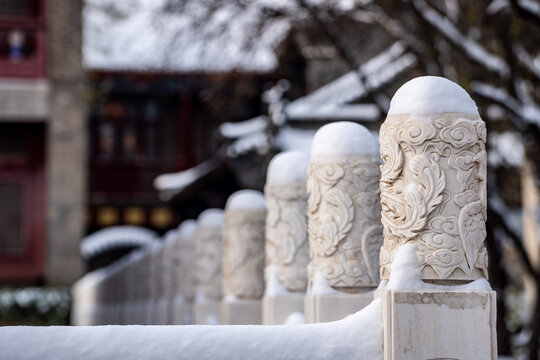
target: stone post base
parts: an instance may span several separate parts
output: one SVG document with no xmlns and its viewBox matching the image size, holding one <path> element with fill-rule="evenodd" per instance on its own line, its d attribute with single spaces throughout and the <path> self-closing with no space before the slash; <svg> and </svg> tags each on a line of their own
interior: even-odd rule
<svg viewBox="0 0 540 360">
<path fill-rule="evenodd" d="M 236 299 L 232 301 L 222 301 L 221 306 L 221 324 L 228 325 L 258 325 L 262 323 L 262 301 L 259 299 Z"/>
<path fill-rule="evenodd" d="M 153 305 L 151 319 L 151 324 L 154 325 L 167 325 L 168 323 L 168 307 L 169 305 L 167 299 L 163 298 L 159 298 Z"/>
<path fill-rule="evenodd" d="M 451 359 L 469 360 L 484 359 L 497 360 L 496 321 L 496 293 L 492 291 L 428 291 L 382 290 L 376 292 L 376 297 L 381 299 L 383 319 L 383 344 L 384 360 Z"/>
<path fill-rule="evenodd" d="M 314 323 L 335 321 L 340 320 L 349 315 L 361 310 L 373 301 L 374 295 L 373 291 L 367 291 L 367 292 L 352 294 L 343 293 L 337 294 L 305 294 L 304 311 L 306 323 Z"/>
<path fill-rule="evenodd" d="M 171 321 L 173 325 L 188 325 L 193 323 L 193 304 L 185 302 L 174 301 L 171 305 Z"/>
<path fill-rule="evenodd" d="M 277 325 L 284 324 L 288 317 L 293 313 L 298 312 L 304 314 L 304 300 L 305 294 L 301 293 L 297 294 L 292 294 L 284 296 L 264 296 L 262 302 L 262 323 L 265 325 Z"/>
<path fill-rule="evenodd" d="M 202 303 L 197 303 L 197 302 L 193 304 L 193 323 L 199 325 L 220 325 L 220 301 L 209 301 Z"/>
</svg>

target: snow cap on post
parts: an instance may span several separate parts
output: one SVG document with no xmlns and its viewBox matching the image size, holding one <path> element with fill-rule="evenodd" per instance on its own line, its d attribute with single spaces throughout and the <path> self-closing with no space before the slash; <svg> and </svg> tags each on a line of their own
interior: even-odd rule
<svg viewBox="0 0 540 360">
<path fill-rule="evenodd" d="M 478 110 L 476 105 L 467 92 L 459 85 L 443 77 L 431 76 L 424 76 L 415 78 L 407 82 L 398 89 L 392 98 L 388 115 L 400 115 L 404 114 L 419 115 L 427 115 L 447 113 L 461 113 L 479 116 Z"/>
<path fill-rule="evenodd" d="M 278 154 L 270 161 L 267 172 L 266 185 L 279 185 L 300 182 L 305 182 L 307 176 L 307 172 L 309 161 L 309 156 L 305 153 L 298 151 L 287 151 Z"/>
<path fill-rule="evenodd" d="M 221 227 L 223 223 L 223 210 L 215 208 L 210 208 L 212 209 L 207 209 L 202 212 L 199 216 L 197 220 L 197 226 L 202 227 Z"/>
<path fill-rule="evenodd" d="M 178 236 L 183 239 L 191 238 L 194 234 L 197 226 L 197 222 L 193 219 L 189 219 L 184 221 L 178 226 Z"/>
<path fill-rule="evenodd" d="M 219 301 L 221 297 L 221 281 L 222 235 L 223 211 L 220 209 L 207 209 L 200 214 L 197 220 L 197 228 L 195 234 L 195 269 L 196 303 L 204 303 L 210 301 Z"/>
<path fill-rule="evenodd" d="M 262 193 L 254 190 L 241 190 L 232 194 L 227 201 L 224 217 L 223 234 L 223 262 L 222 266 L 223 282 L 223 295 L 249 299 L 259 299 L 263 296 L 264 284 L 263 274 L 264 268 L 264 231 L 266 210 L 264 197 Z"/>
<path fill-rule="evenodd" d="M 226 210 L 233 209 L 256 209 L 265 208 L 265 201 L 264 196 L 261 192 L 254 190 L 240 190 L 230 195 L 227 201 L 226 206 Z"/>
<path fill-rule="evenodd" d="M 486 154 L 485 149 L 486 129 L 473 100 L 460 86 L 444 78 L 428 76 L 414 79 L 405 84 L 395 93 L 387 119 L 381 126 L 380 135 L 382 164 L 380 185 L 381 191 L 382 221 L 384 228 L 384 244 L 381 250 L 381 278 L 388 279 L 390 275 L 390 267 L 395 253 L 400 246 L 410 241 L 418 243 L 417 260 L 422 269 L 422 279 L 432 281 L 468 281 L 487 276 L 487 253 L 483 244 L 486 234 Z"/>
<path fill-rule="evenodd" d="M 295 151 L 288 151 L 276 155 L 271 161 L 268 167 L 266 184 L 264 189 L 267 202 L 266 226 L 265 230 L 266 238 L 265 248 L 267 269 L 265 273 L 266 281 L 266 296 L 277 296 L 277 289 L 283 289 L 287 292 L 305 292 L 307 285 L 307 277 L 306 268 L 309 261 L 309 250 L 307 238 L 307 201 L 306 182 L 309 157 L 306 153 Z"/>
<path fill-rule="evenodd" d="M 311 152 L 311 161 L 321 158 L 345 155 L 379 155 L 379 146 L 377 140 L 370 131 L 363 126 L 356 123 L 343 121 L 344 122 L 336 122 L 325 125 L 320 128 L 315 135 L 313 140 Z"/>
<path fill-rule="evenodd" d="M 322 275 L 331 287 L 351 292 L 360 292 L 378 285 L 379 251 L 382 244 L 382 227 L 380 221 L 380 210 L 378 181 L 380 176 L 379 166 L 380 162 L 378 142 L 370 131 L 358 124 L 350 122 L 336 122 L 321 127 L 314 137 L 307 181 L 308 201 L 308 228 L 311 259 L 308 268 L 309 288 Z"/>
</svg>

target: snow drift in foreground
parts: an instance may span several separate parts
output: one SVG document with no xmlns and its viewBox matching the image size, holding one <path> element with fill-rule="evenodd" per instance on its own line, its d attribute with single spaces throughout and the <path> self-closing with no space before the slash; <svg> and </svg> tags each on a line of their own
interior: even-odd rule
<svg viewBox="0 0 540 360">
<path fill-rule="evenodd" d="M 375 360 L 382 358 L 381 300 L 375 300 L 363 310 L 337 322 L 299 325 L 247 326 L 108 326 L 82 327 L 8 327 L 0 328 L 0 352 L 5 359 L 39 359 L 71 360 L 136 359 L 140 360 L 193 359 L 337 359 L 335 358 Z"/>
</svg>

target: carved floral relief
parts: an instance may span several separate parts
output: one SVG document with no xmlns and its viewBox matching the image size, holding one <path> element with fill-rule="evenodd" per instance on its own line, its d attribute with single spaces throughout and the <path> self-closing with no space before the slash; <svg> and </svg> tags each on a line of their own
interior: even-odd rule
<svg viewBox="0 0 540 360">
<path fill-rule="evenodd" d="M 380 220 L 380 209 L 378 181 L 380 172 L 379 167 L 380 162 L 378 156 L 350 155 L 310 163 L 307 186 L 308 194 L 308 227 L 310 251 L 310 262 L 308 268 L 308 277 L 311 282 L 316 271 L 321 272 L 332 287 L 339 288 L 357 288 L 378 286 L 379 250 L 382 244 L 382 228 Z"/>
<path fill-rule="evenodd" d="M 175 267 L 176 274 L 174 276 L 177 280 L 177 288 L 179 291 L 179 295 L 183 296 L 187 299 L 192 299 L 195 294 L 195 242 L 197 238 L 181 238 L 177 239 L 175 252 L 177 261 Z M 220 242 L 220 229 L 216 228 L 214 232 L 217 232 L 218 242 Z M 197 230 L 205 231 L 204 228 Z"/>
<path fill-rule="evenodd" d="M 242 298 L 250 298 L 257 299 L 262 297 L 264 290 L 264 261 L 265 257 L 264 248 L 264 232 L 266 211 L 263 209 L 230 209 L 225 211 L 223 237 L 223 295 L 233 295 Z"/>
<path fill-rule="evenodd" d="M 221 285 L 222 234 L 220 227 L 199 227 L 196 231 L 195 236 L 196 240 L 195 261 L 195 281 L 197 293 L 202 294 L 205 298 L 215 300 L 220 300 L 222 292 Z"/>
<path fill-rule="evenodd" d="M 265 195 L 267 207 L 266 224 L 266 241 L 265 245 L 266 253 L 266 262 L 268 266 L 274 266 L 277 278 L 288 291 L 305 291 L 307 286 L 307 276 L 306 269 L 309 259 L 309 246 L 307 238 L 307 217 L 306 213 L 307 199 L 306 184 L 302 182 L 290 184 L 276 185 L 265 185 Z"/>
<path fill-rule="evenodd" d="M 380 133 L 382 166 L 380 186 L 381 190 L 382 222 L 384 226 L 384 245 L 380 253 L 381 277 L 388 280 L 393 256 L 399 246 L 409 241 L 418 241 L 417 257 L 425 280 L 451 279 L 456 280 L 473 280 L 481 276 L 487 277 L 487 254 L 483 244 L 486 234 L 485 226 L 486 214 L 486 157 L 485 146 L 486 134 L 485 123 L 479 118 L 470 118 L 463 114 L 442 114 L 427 119 L 406 115 L 389 116 L 381 127 Z"/>
</svg>

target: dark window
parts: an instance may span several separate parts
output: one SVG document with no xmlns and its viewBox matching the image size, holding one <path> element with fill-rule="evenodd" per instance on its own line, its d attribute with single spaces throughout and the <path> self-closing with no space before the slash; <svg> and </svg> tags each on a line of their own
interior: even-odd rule
<svg viewBox="0 0 540 360">
<path fill-rule="evenodd" d="M 24 249 L 22 227 L 23 189 L 20 183 L 0 182 L 0 229 L 3 229 L 0 233 L 0 253 L 9 255 L 22 253 Z"/>
</svg>

